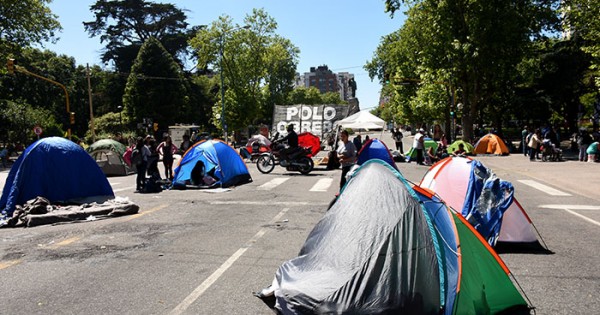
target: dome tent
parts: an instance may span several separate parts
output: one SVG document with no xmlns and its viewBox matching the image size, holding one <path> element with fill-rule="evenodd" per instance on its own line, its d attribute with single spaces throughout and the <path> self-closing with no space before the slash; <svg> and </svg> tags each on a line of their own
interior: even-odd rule
<svg viewBox="0 0 600 315">
<path fill-rule="evenodd" d="M 419 186 L 433 191 L 443 199 L 447 204 L 458 212 L 462 212 L 470 207 L 467 197 L 476 173 L 482 173 L 480 169 L 483 165 L 479 162 L 467 157 L 448 157 L 433 165 L 422 178 Z M 535 252 L 548 252 L 548 248 L 524 209 L 514 196 L 512 202 L 501 218 L 501 224 L 495 248 L 498 251 L 512 252 L 516 251 Z"/>
<path fill-rule="evenodd" d="M 50 137 L 41 139 L 27 147 L 15 162 L 7 178 L 0 201 L 0 209 L 4 215 L 11 216 L 17 205 L 21 205 L 30 200 L 39 196 L 46 198 L 52 203 L 59 202 L 66 202 L 76 199 L 101 196 L 107 199 L 114 199 L 114 193 L 106 177 L 96 163 L 86 151 L 78 145 L 67 139 L 56 137 Z"/>
<path fill-rule="evenodd" d="M 508 268 L 466 221 L 452 211 L 438 198 L 429 191 L 409 185 L 402 175 L 384 161 L 374 159 L 366 162 L 352 175 L 336 202 L 311 231 L 297 257 L 284 263 L 277 271 L 271 286 L 256 295 L 280 314 L 488 314 L 529 314 L 529 306 L 512 282 Z"/>
<path fill-rule="evenodd" d="M 112 139 L 103 139 L 95 142 L 86 149 L 86 150 L 92 157 L 98 165 L 107 176 L 114 175 L 127 175 L 133 173 L 134 170 L 126 163 L 123 157 L 127 147 L 121 143 Z"/>
<path fill-rule="evenodd" d="M 214 174 L 213 177 L 217 180 L 209 186 L 217 186 L 228 187 L 247 183 L 253 181 L 246 165 L 239 154 L 231 146 L 220 140 L 205 140 L 195 144 L 186 151 L 174 171 L 173 188 L 182 188 L 187 187 L 196 166 L 200 161 L 204 166 L 204 174 Z"/>
</svg>

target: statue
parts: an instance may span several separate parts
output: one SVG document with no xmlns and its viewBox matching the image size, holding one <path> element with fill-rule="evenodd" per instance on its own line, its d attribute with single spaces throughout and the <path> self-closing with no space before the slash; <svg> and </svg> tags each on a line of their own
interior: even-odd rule
<svg viewBox="0 0 600 315">
<path fill-rule="evenodd" d="M 357 85 L 353 77 L 348 80 L 348 85 L 351 90 L 351 95 L 354 99 L 356 97 L 356 93 Z"/>
</svg>

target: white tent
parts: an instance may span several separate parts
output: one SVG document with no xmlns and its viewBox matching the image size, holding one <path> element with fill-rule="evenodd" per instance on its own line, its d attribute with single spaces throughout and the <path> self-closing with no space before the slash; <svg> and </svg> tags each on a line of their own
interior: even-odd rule
<svg viewBox="0 0 600 315">
<path fill-rule="evenodd" d="M 341 126 L 346 129 L 384 129 L 385 125 L 385 121 L 372 114 L 367 111 L 361 111 L 336 122 L 336 126 Z"/>
</svg>

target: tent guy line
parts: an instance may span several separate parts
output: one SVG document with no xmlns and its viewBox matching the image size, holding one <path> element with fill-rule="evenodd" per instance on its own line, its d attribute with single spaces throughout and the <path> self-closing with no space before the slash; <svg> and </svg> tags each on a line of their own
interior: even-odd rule
<svg viewBox="0 0 600 315">
<path fill-rule="evenodd" d="M 265 235 L 270 228 L 267 227 L 277 222 L 287 213 L 290 208 L 283 208 L 276 216 L 272 218 L 268 226 L 261 229 L 245 244 L 231 256 L 214 272 L 205 280 L 177 306 L 168 314 L 170 315 L 183 314 L 192 303 L 194 302 L 213 284 L 253 245 L 263 236 Z"/>
</svg>

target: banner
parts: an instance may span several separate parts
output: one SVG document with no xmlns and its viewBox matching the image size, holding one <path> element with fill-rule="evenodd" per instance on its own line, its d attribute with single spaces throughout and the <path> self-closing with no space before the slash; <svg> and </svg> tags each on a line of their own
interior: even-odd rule
<svg viewBox="0 0 600 315">
<path fill-rule="evenodd" d="M 310 132 L 318 136 L 322 139 L 324 134 L 332 130 L 335 122 L 348 116 L 349 105 L 275 105 L 273 116 L 273 132 L 278 132 L 282 135 L 287 134 L 286 127 L 289 124 L 294 125 L 294 129 L 297 133 L 306 132 Z"/>
</svg>

